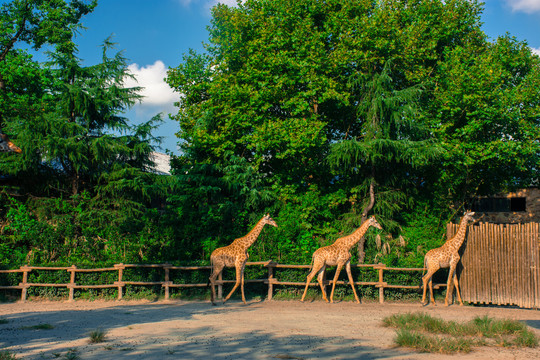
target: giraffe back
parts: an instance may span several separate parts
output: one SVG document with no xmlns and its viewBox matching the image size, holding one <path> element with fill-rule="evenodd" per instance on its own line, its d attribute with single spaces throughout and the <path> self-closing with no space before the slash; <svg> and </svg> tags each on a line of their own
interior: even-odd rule
<svg viewBox="0 0 540 360">
<path fill-rule="evenodd" d="M 217 249 L 212 252 L 210 259 L 212 264 L 223 264 L 224 266 L 231 267 L 235 266 L 235 263 L 239 255 L 247 255 L 246 251 L 236 246 L 233 241 L 233 244 L 223 247 Z"/>
<path fill-rule="evenodd" d="M 334 266 L 338 264 L 338 262 L 345 262 L 351 258 L 349 248 L 338 246 L 340 245 L 335 243 L 328 246 L 322 247 L 316 250 L 313 255 L 313 262 L 321 262 L 328 266 Z"/>
</svg>

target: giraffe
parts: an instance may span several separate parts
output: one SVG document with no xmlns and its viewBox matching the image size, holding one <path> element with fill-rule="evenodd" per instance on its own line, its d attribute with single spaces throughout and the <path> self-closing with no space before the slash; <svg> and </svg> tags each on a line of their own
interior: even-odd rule
<svg viewBox="0 0 540 360">
<path fill-rule="evenodd" d="M 6 134 L 0 133 L 0 152 L 9 152 L 22 153 L 22 150 L 12 142 L 11 142 Z"/>
<path fill-rule="evenodd" d="M 445 306 L 448 306 L 451 299 L 453 290 L 451 286 L 452 279 L 455 287 L 458 299 L 461 306 L 463 303 L 460 294 L 456 271 L 456 267 L 460 259 L 459 250 L 464 241 L 469 220 L 474 221 L 474 212 L 467 212 L 461 220 L 457 233 L 442 246 L 431 250 L 426 253 L 424 261 L 424 266 L 427 270 L 426 274 L 422 277 L 423 289 L 422 305 L 427 306 L 426 297 L 427 286 L 429 282 L 430 300 L 436 306 L 433 295 L 432 282 L 432 277 L 435 272 L 441 268 L 445 268 L 449 267 L 449 273 L 447 283 L 447 291 L 445 299 Z"/>
<path fill-rule="evenodd" d="M 212 287 L 211 300 L 212 304 L 215 305 L 215 281 L 217 277 L 222 271 L 225 266 L 230 267 L 235 267 L 236 271 L 236 282 L 233 288 L 223 301 L 226 302 L 232 295 L 239 285 L 241 285 L 242 302 L 246 303 L 244 292 L 244 271 L 245 265 L 249 256 L 247 252 L 248 248 L 256 241 L 265 224 L 267 224 L 278 227 L 275 221 L 271 218 L 269 214 L 265 214 L 248 234 L 242 237 L 235 239 L 230 245 L 216 249 L 212 252 L 211 257 L 212 272 L 210 276 L 209 281 Z"/>
<path fill-rule="evenodd" d="M 364 235 L 371 225 L 381 230 L 383 229 L 376 220 L 374 216 L 372 216 L 362 224 L 359 228 L 349 235 L 338 239 L 331 245 L 319 248 L 314 252 L 312 260 L 313 265 L 311 270 L 307 277 L 305 289 L 301 301 L 304 301 L 309 285 L 314 276 L 318 274 L 317 279 L 322 291 L 323 299 L 329 303 L 323 283 L 323 278 L 325 270 L 327 266 L 337 266 L 333 282 L 330 298 L 330 302 L 333 302 L 333 298 L 335 287 L 340 272 L 344 264 L 357 303 L 360 302 L 355 289 L 351 272 L 350 259 L 351 257 L 350 250 Z"/>
</svg>

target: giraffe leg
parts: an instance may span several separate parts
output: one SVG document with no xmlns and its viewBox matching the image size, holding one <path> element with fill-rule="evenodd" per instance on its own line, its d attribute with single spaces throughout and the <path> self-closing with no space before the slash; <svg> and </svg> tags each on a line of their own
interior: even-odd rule
<svg viewBox="0 0 540 360">
<path fill-rule="evenodd" d="M 355 289 L 354 282 L 352 275 L 351 269 L 350 260 L 346 263 L 346 270 L 354 295 L 357 303 L 360 303 L 360 301 L 357 294 Z"/>
<path fill-rule="evenodd" d="M 322 266 L 319 263 L 319 261 L 314 260 L 313 266 L 311 271 L 308 275 L 306 280 L 306 284 L 304 292 L 302 297 L 301 300 L 303 302 L 307 293 L 308 288 L 310 283 L 315 275 L 319 272 Z"/>
<path fill-rule="evenodd" d="M 333 282 L 332 289 L 330 297 L 330 302 L 333 303 L 333 297 L 337 280 L 338 280 L 339 275 L 343 265 L 344 264 L 338 263 L 335 274 Z"/>
<path fill-rule="evenodd" d="M 313 271 L 309 273 L 307 277 L 305 289 L 301 299 L 302 303 L 304 301 L 308 288 L 311 281 L 317 272 Z"/>
<path fill-rule="evenodd" d="M 232 295 L 238 287 L 240 285 L 241 279 L 242 274 L 241 265 L 237 264 L 235 265 L 236 269 L 236 280 L 235 284 L 233 288 L 223 301 L 224 304 Z"/>
<path fill-rule="evenodd" d="M 435 307 L 436 305 L 436 304 L 433 293 L 432 276 L 429 280 L 430 299 L 430 303 L 431 301 Z"/>
<path fill-rule="evenodd" d="M 454 272 L 454 284 L 456 291 L 458 299 L 459 303 L 460 301 L 460 306 L 463 306 L 463 302 L 460 294 L 459 285 L 456 272 L 455 274 Z"/>
<path fill-rule="evenodd" d="M 453 265 L 450 266 L 447 284 L 447 291 L 445 299 L 445 306 L 448 306 L 450 302 L 453 302 L 453 290 L 452 286 L 453 284 L 452 279 L 454 278 L 456 269 L 456 265 L 451 264 Z"/>
<path fill-rule="evenodd" d="M 247 303 L 245 298 L 244 289 L 244 278 L 245 262 L 242 266 L 241 273 L 241 290 L 242 300 L 245 305 Z"/>
<path fill-rule="evenodd" d="M 210 276 L 209 280 L 211 285 L 211 301 L 212 305 L 215 305 L 215 300 L 216 296 L 215 293 L 215 281 L 217 277 L 222 271 L 225 265 L 221 264 L 216 264 L 218 265 L 214 265 L 212 273 Z"/>
<path fill-rule="evenodd" d="M 320 270 L 318 275 L 317 278 L 319 284 L 321 288 L 322 292 L 323 299 L 328 303 L 329 302 L 327 297 L 323 279 L 324 277 L 326 266 L 324 265 Z"/>
<path fill-rule="evenodd" d="M 423 282 L 423 290 L 422 305 L 427 305 L 428 303 L 426 300 L 426 294 L 428 286 L 429 286 L 430 292 L 430 301 L 434 304 L 435 304 L 434 297 L 433 299 L 432 284 L 432 277 L 435 272 L 439 269 L 434 270 L 429 268 L 429 265 L 428 268 L 427 273 L 423 276 L 422 280 Z"/>
</svg>

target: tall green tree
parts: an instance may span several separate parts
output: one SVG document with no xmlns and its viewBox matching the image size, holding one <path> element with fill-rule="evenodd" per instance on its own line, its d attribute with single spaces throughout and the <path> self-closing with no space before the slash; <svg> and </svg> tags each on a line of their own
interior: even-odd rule
<svg viewBox="0 0 540 360">
<path fill-rule="evenodd" d="M 441 195 L 448 195 L 455 200 L 466 201 L 469 196 L 488 195 L 507 190 L 530 186 L 537 181 L 540 156 L 540 125 L 539 121 L 540 105 L 540 60 L 525 43 L 507 35 L 482 45 L 466 44 L 447 52 L 447 60 L 440 65 L 431 103 L 427 106 L 430 116 L 429 123 L 432 130 L 446 148 L 446 155 L 441 167 Z"/>
<path fill-rule="evenodd" d="M 123 83 L 130 75 L 127 68 L 127 61 L 120 52 L 111 57 L 108 54 L 114 44 L 107 39 L 102 46 L 102 58 L 101 63 L 89 66 L 82 66 L 80 61 L 73 52 L 67 53 L 59 52 L 51 53 L 51 75 L 54 82 L 50 90 L 55 99 L 53 111 L 43 115 L 39 121 L 23 124 L 20 129 L 20 136 L 27 139 L 31 137 L 38 141 L 38 148 L 42 158 L 49 166 L 59 168 L 69 181 L 71 195 L 77 195 L 82 184 L 95 186 L 105 174 L 112 172 L 115 168 L 129 166 L 143 170 L 150 165 L 149 154 L 153 149 L 151 131 L 155 128 L 151 125 L 160 119 L 153 119 L 148 123 L 132 127 L 122 113 L 140 99 L 139 88 L 126 88 Z"/>
<path fill-rule="evenodd" d="M 345 139 L 332 145 L 328 160 L 339 178 L 350 190 L 353 196 L 351 201 L 361 206 L 360 223 L 366 221 L 370 210 L 376 205 L 375 212 L 384 216 L 387 220 L 386 227 L 392 229 L 392 218 L 410 204 L 415 194 L 409 190 L 414 187 L 415 177 L 414 169 L 435 164 L 434 160 L 440 151 L 424 125 L 418 121 L 419 105 L 421 90 L 419 86 L 402 89 L 395 89 L 400 85 L 393 81 L 390 61 L 386 61 L 380 73 L 373 74 L 367 82 L 355 78 L 357 102 L 357 124 L 351 124 L 354 129 L 347 133 Z M 365 237 L 358 242 L 358 261 L 363 262 L 365 255 L 364 249 Z M 362 194 L 370 194 L 367 198 L 362 199 Z M 360 199 L 356 198 L 360 194 Z"/>
<path fill-rule="evenodd" d="M 0 12 L 0 102 L 4 102 L 4 93 L 8 91 L 5 76 L 11 76 L 4 65 L 9 59 L 10 54 L 17 53 L 17 45 L 26 45 L 38 51 L 43 45 L 50 45 L 62 52 L 70 52 L 74 50 L 73 36 L 81 27 L 80 21 L 81 17 L 93 11 L 97 4 L 97 0 L 88 1 L 80 0 L 12 0 L 1 5 Z M 4 118 L 2 106 L 5 104 L 0 103 L 0 131 L 3 126 Z M 16 85 L 11 82 L 11 86 Z"/>
</svg>

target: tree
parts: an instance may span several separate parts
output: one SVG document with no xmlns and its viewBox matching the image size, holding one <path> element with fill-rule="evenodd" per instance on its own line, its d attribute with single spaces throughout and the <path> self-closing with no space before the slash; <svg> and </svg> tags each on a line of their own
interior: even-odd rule
<svg viewBox="0 0 540 360">
<path fill-rule="evenodd" d="M 79 22 L 81 17 L 91 12 L 97 4 L 97 0 L 88 1 L 74 0 L 70 1 L 62 0 L 13 0 L 7 3 L 2 4 L 0 11 L 0 70 L 8 58 L 9 54 L 17 51 L 16 44 L 25 43 L 35 50 L 39 50 L 42 46 L 46 44 L 55 46 L 61 52 L 70 52 L 74 50 L 72 38 L 75 33 L 82 26 Z M 0 96 L 6 91 L 5 72 L 0 71 Z M 0 130 L 3 126 L 2 108 L 0 105 Z"/>
<path fill-rule="evenodd" d="M 102 47 L 102 63 L 81 67 L 80 60 L 72 53 L 51 53 L 51 74 L 54 80 L 51 90 L 55 100 L 55 107 L 50 113 L 44 114 L 40 121 L 23 125 L 19 132 L 23 138 L 32 136 L 41 143 L 39 151 L 49 166 L 60 168 L 62 173 L 68 178 L 71 185 L 71 195 L 77 195 L 81 184 L 96 185 L 104 174 L 112 172 L 114 168 L 129 166 L 143 170 L 150 165 L 149 153 L 153 150 L 151 132 L 155 126 L 150 125 L 161 120 L 156 118 L 149 123 L 136 127 L 128 126 L 128 120 L 122 116 L 123 112 L 141 98 L 138 94 L 139 88 L 126 88 L 122 85 L 128 76 L 127 61 L 119 52 L 113 57 L 108 57 L 108 52 L 114 44 L 107 38 Z"/>
<path fill-rule="evenodd" d="M 429 107 L 430 127 L 445 147 L 445 157 L 441 167 L 440 182 L 441 189 L 440 193 L 465 203 L 469 197 L 481 195 L 491 195 L 507 190 L 530 186 L 537 180 L 540 157 L 538 110 L 540 106 L 540 94 L 537 90 L 540 86 L 540 59 L 532 53 L 526 43 L 506 35 L 491 43 L 486 43 L 479 46 L 468 44 L 456 48 L 448 52 L 447 61 L 441 64 L 433 94 L 433 100 Z"/>
<path fill-rule="evenodd" d="M 387 61 L 381 71 L 371 76 L 367 82 L 354 78 L 357 88 L 355 93 L 358 98 L 357 114 L 358 124 L 350 124 L 358 131 L 349 131 L 343 140 L 332 145 L 328 160 L 333 168 L 337 170 L 337 175 L 341 181 L 346 182 L 353 195 L 351 202 L 356 203 L 359 199 L 362 207 L 360 224 L 366 221 L 370 210 L 374 207 L 378 197 L 376 212 L 391 220 L 398 211 L 409 205 L 413 194 L 408 193 L 409 188 L 414 186 L 414 169 L 430 164 L 439 152 L 434 141 L 418 119 L 420 87 L 411 87 L 403 89 L 396 89 L 397 85 L 391 77 L 391 62 Z M 365 237 L 358 242 L 358 261 L 363 262 L 365 255 L 364 249 Z M 368 192 L 369 198 L 363 201 L 355 196 Z M 391 222 L 387 220 L 387 228 L 391 226 Z"/>
</svg>

